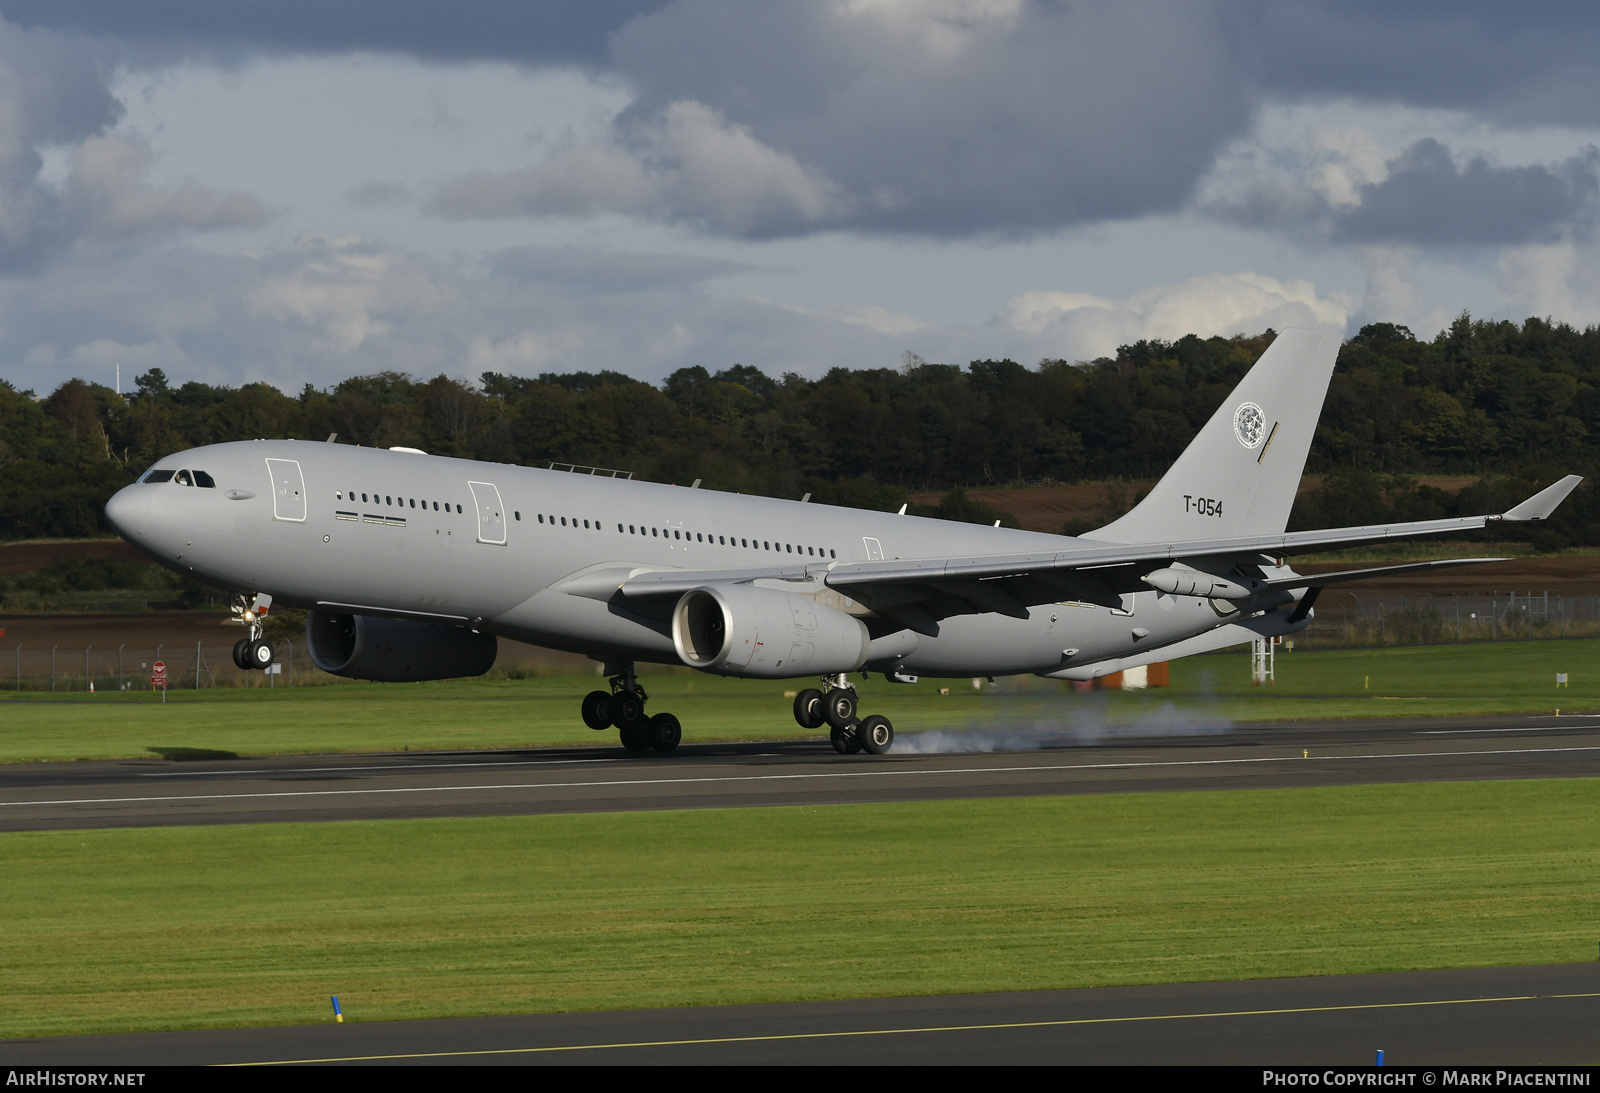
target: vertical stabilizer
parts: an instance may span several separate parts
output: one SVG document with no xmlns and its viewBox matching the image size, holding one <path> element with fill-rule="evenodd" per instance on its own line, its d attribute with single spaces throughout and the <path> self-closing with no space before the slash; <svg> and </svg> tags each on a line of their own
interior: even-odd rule
<svg viewBox="0 0 1600 1093">
<path fill-rule="evenodd" d="M 1130 545 L 1284 532 L 1341 342 L 1340 335 L 1301 330 L 1283 330 L 1146 498 L 1125 515 L 1086 537 Z"/>
</svg>

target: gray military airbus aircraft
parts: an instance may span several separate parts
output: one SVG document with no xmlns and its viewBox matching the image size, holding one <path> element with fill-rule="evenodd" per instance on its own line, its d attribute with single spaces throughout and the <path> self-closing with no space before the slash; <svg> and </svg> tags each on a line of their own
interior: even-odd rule
<svg viewBox="0 0 1600 1093">
<path fill-rule="evenodd" d="M 1322 587 L 1368 575 L 1498 560 L 1469 558 L 1301 576 L 1284 564 L 1288 555 L 1546 517 L 1582 480 L 1570 475 L 1503 514 L 1292 533 L 1284 531 L 1340 344 L 1337 335 L 1291 330 L 1281 333 L 1152 491 L 1131 512 L 1081 539 L 588 475 L 329 443 L 266 440 L 199 447 L 165 458 L 110 500 L 106 515 L 124 538 L 165 566 L 234 592 L 234 613 L 250 630 L 234 651 L 240 667 L 267 667 L 274 651 L 261 637 L 260 618 L 274 603 L 308 608 L 307 641 L 313 662 L 329 673 L 370 680 L 403 681 L 481 675 L 496 659 L 496 635 L 588 655 L 604 663 L 611 689 L 588 694 L 581 715 L 592 729 L 616 726 L 626 748 L 670 752 L 682 737 L 679 721 L 668 712 L 647 716 L 636 661 L 682 664 L 713 674 L 767 678 L 821 677 L 821 687 L 799 691 L 793 712 L 805 728 L 828 726 L 835 749 L 883 754 L 893 743 L 893 726 L 881 715 L 861 717 L 850 674 L 872 669 L 900 682 L 921 675 L 970 677 L 1028 673 L 1075 680 L 1302 630 Z"/>
</svg>

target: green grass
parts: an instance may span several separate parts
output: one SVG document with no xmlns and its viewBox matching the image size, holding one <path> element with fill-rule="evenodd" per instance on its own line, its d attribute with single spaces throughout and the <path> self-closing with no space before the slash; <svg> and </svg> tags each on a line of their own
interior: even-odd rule
<svg viewBox="0 0 1600 1093">
<path fill-rule="evenodd" d="M 335 992 L 352 1020 L 1069 987 L 1573 961 L 1594 958 L 1600 833 L 1595 780 L 1462 783 L 590 815 L 23 833 L 0 835 L 1 1036 L 324 1021 Z"/>
<path fill-rule="evenodd" d="M 456 681 L 420 684 L 354 684 L 325 687 L 173 691 L 164 707 L 152 692 L 0 695 L 0 762 L 125 757 L 241 755 L 574 745 L 614 742 L 614 733 L 591 733 L 577 717 L 581 696 L 603 682 L 590 674 L 527 679 Z M 1275 686 L 1250 687 L 1248 653 L 1196 657 L 1172 663 L 1172 688 L 1139 693 L 1073 694 L 1065 684 L 1030 678 L 1002 679 L 998 688 L 974 691 L 968 680 L 925 680 L 914 687 L 891 684 L 876 676 L 861 685 L 865 708 L 890 715 L 899 732 L 984 725 L 1015 715 L 1068 720 L 1088 707 L 1099 717 L 1136 718 L 1165 704 L 1242 721 L 1600 709 L 1600 640 L 1572 640 L 1280 652 Z M 800 736 L 783 693 L 807 682 L 718 679 L 678 668 L 644 676 L 655 709 L 677 713 L 690 741 L 792 738 Z M 1568 672 L 1570 687 L 1556 689 L 1556 672 Z"/>
</svg>

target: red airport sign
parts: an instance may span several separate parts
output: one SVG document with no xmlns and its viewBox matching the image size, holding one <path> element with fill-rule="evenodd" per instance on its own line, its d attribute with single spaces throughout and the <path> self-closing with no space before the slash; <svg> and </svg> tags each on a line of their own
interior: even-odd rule
<svg viewBox="0 0 1600 1093">
<path fill-rule="evenodd" d="M 151 679 L 152 686 L 166 689 L 166 667 L 163 661 L 156 661 L 153 666 L 153 673 Z"/>
</svg>

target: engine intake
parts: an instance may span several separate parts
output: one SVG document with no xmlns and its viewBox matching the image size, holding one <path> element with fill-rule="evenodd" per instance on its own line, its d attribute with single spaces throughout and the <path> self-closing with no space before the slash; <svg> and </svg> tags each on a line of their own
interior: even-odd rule
<svg viewBox="0 0 1600 1093">
<path fill-rule="evenodd" d="M 780 678 L 857 671 L 866 660 L 870 639 L 866 626 L 858 619 L 795 594 L 747 585 L 709 585 L 683 594 L 671 615 L 675 649 L 685 665 L 720 674 L 762 678 Z"/>
<path fill-rule="evenodd" d="M 307 615 L 306 636 L 310 657 L 317 668 L 334 675 L 384 682 L 406 682 L 476 676 L 487 672 L 497 658 L 496 636 L 454 626 L 314 610 Z"/>
</svg>

